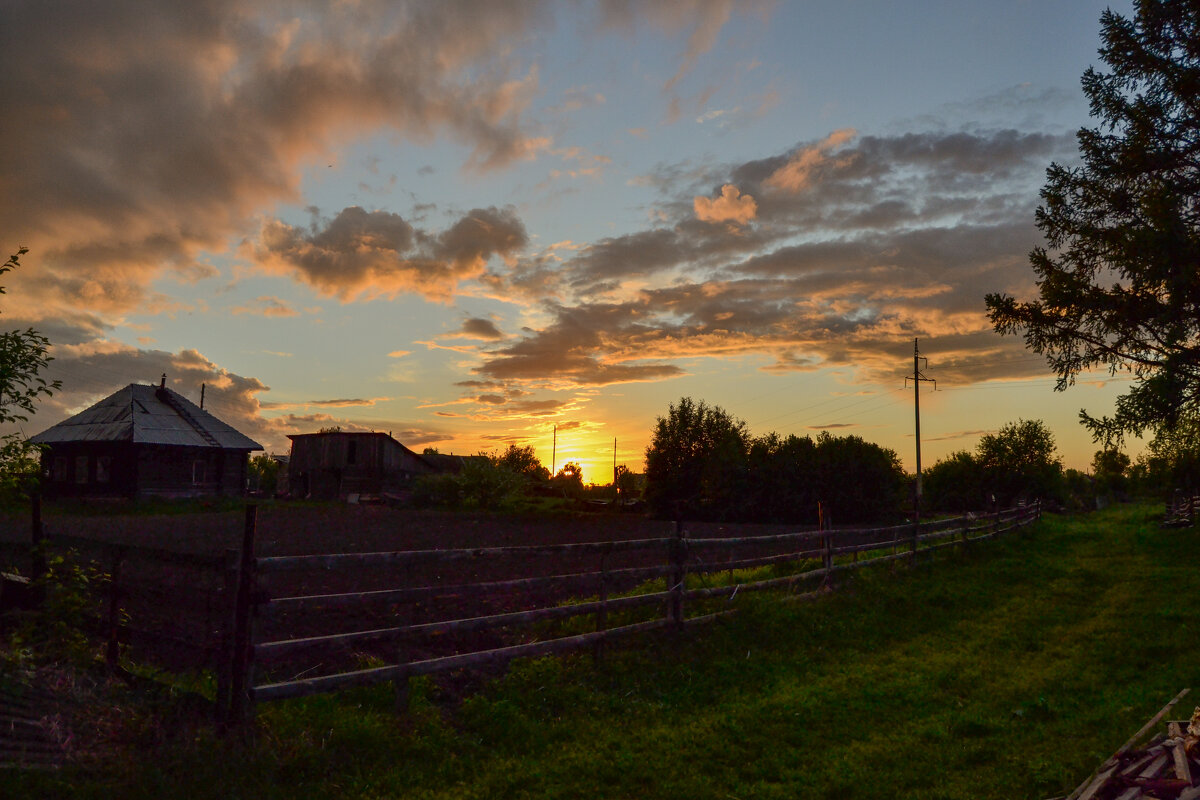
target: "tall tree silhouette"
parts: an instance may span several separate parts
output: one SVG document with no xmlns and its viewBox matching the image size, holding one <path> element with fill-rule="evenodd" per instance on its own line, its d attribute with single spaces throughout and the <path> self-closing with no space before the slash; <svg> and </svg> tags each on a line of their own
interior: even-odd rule
<svg viewBox="0 0 1200 800">
<path fill-rule="evenodd" d="M 1084 409 L 1080 417 L 1096 439 L 1117 445 L 1125 434 L 1172 426 L 1186 413 L 1200 406 L 1200 3 L 1169 0 L 1136 0 L 1133 20 L 1107 10 L 1101 16 L 1101 55 L 1109 70 L 1087 69 L 1081 82 L 1099 126 L 1081 129 L 1077 136 L 1082 163 L 1078 166 L 1051 164 L 1035 219 L 1047 242 L 1030 253 L 1040 297 L 1026 303 L 1006 294 L 988 294 L 986 301 L 993 327 L 1002 334 L 1022 333 L 1028 348 L 1044 356 L 1058 376 L 1057 390 L 1066 389 L 1080 373 L 1099 366 L 1133 374 L 1134 386 L 1117 400 L 1112 416 L 1093 417 Z"/>
</svg>

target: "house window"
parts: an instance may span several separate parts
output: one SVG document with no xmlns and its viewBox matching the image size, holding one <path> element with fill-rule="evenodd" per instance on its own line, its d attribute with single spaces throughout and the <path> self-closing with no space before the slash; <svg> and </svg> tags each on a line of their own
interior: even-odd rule
<svg viewBox="0 0 1200 800">
<path fill-rule="evenodd" d="M 86 484 L 88 481 L 88 457 L 84 455 L 75 457 L 75 484 Z"/>
<path fill-rule="evenodd" d="M 96 460 L 96 483 L 108 483 L 110 480 L 111 464 L 111 456 L 99 456 Z"/>
<path fill-rule="evenodd" d="M 205 482 L 206 478 L 206 462 L 203 460 L 195 460 L 193 463 L 193 484 L 200 484 Z"/>
<path fill-rule="evenodd" d="M 346 463 L 351 465 L 356 463 L 357 451 L 357 442 L 353 440 L 348 442 L 347 459 Z"/>
<path fill-rule="evenodd" d="M 59 456 L 54 459 L 51 476 L 52 481 L 60 483 L 67 483 L 70 479 L 69 459 L 64 456 Z"/>
</svg>

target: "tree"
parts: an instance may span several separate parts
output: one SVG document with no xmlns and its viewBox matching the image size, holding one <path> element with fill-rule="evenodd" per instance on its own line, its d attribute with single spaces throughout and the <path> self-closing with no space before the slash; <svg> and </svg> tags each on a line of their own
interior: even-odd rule
<svg viewBox="0 0 1200 800">
<path fill-rule="evenodd" d="M 741 515 L 744 519 L 763 522 L 788 522 L 810 524 L 817 519 L 821 488 L 820 475 L 817 462 L 817 446 L 810 437 L 790 435 L 782 437 L 774 431 L 750 440 L 747 458 L 748 484 L 741 507 Z"/>
<path fill-rule="evenodd" d="M 510 443 L 505 451 L 498 458 L 498 465 L 507 469 L 515 474 L 524 476 L 532 481 L 547 481 L 550 476 L 549 471 L 541 463 L 531 445 L 519 447 Z"/>
<path fill-rule="evenodd" d="M 1136 15 L 1132 21 L 1106 9 L 1101 18 L 1102 56 L 1109 71 L 1086 70 L 1081 83 L 1099 127 L 1081 129 L 1077 136 L 1082 163 L 1078 166 L 1050 165 L 1035 220 L 1048 245 L 1034 249 L 1029 257 L 1038 279 L 1039 299 L 1022 303 L 1007 294 L 989 294 L 986 300 L 992 324 L 1000 334 L 1023 333 L 1027 348 L 1043 355 L 1058 377 L 1057 390 L 1066 389 L 1080 373 L 1099 366 L 1133 374 L 1134 386 L 1117 400 L 1113 416 L 1093 417 L 1083 410 L 1080 417 L 1096 439 L 1118 445 L 1126 434 L 1172 426 L 1200 403 L 1200 183 L 1200 4 L 1162 0 L 1135 0 Z"/>
<path fill-rule="evenodd" d="M 964 450 L 954 452 L 939 460 L 924 472 L 923 479 L 924 504 L 932 510 L 956 512 L 962 512 L 986 509 L 988 504 L 983 484 L 983 469 L 978 459 L 970 452 Z"/>
<path fill-rule="evenodd" d="M 1091 465 L 1092 475 L 1098 492 L 1105 495 L 1115 495 L 1122 496 L 1127 493 L 1129 482 L 1127 472 L 1131 464 L 1131 460 L 1129 456 L 1118 449 L 1110 447 L 1095 452 Z"/>
<path fill-rule="evenodd" d="M 275 494 L 278 483 L 278 475 L 281 468 L 281 463 L 267 453 L 261 453 L 250 458 L 248 464 L 248 473 L 250 480 L 251 488 L 260 492 L 269 497 Z"/>
<path fill-rule="evenodd" d="M 489 510 L 499 510 L 512 507 L 522 495 L 525 487 L 522 478 L 501 465 L 497 457 L 481 452 L 477 457 L 464 459 L 460 473 L 454 476 L 454 481 L 457 486 L 459 501 L 463 507 L 470 509 Z"/>
<path fill-rule="evenodd" d="M 657 514 L 668 516 L 681 513 L 693 515 L 724 511 L 722 504 L 735 494 L 738 476 L 744 473 L 744 461 L 748 436 L 745 423 L 733 417 L 722 409 L 685 397 L 670 405 L 667 417 L 658 417 L 646 455 L 646 500 Z"/>
<path fill-rule="evenodd" d="M 1200 415 L 1189 413 L 1180 419 L 1173 428 L 1159 430 L 1139 459 L 1141 470 L 1148 485 L 1169 493 L 1177 489 L 1190 493 L 1200 488 Z"/>
<path fill-rule="evenodd" d="M 983 436 L 977 446 L 976 457 L 982 470 L 984 488 L 1002 506 L 1010 505 L 1021 498 L 1034 499 L 1056 498 L 1060 492 L 1063 470 L 1062 460 L 1057 453 L 1054 437 L 1041 420 L 1021 420 L 1004 426 L 998 433 Z"/>
<path fill-rule="evenodd" d="M 31 327 L 24 330 L 0 331 L 0 425 L 24 422 L 33 411 L 39 398 L 50 396 L 62 386 L 60 381 L 48 382 L 40 375 L 52 359 L 48 354 L 49 340 Z M 36 478 L 39 471 L 39 447 L 31 442 L 21 433 L 14 432 L 0 435 L 0 492 L 7 493 L 21 489 L 24 481 Z M 0 267 L 0 277 L 20 266 L 18 259 L 29 251 L 22 247 Z M 4 287 L 0 285 L 0 295 L 5 293 Z"/>
<path fill-rule="evenodd" d="M 583 494 L 583 474 L 582 469 L 576 462 L 567 462 L 550 481 L 551 485 L 557 490 L 562 492 L 566 497 L 577 498 Z"/>
<path fill-rule="evenodd" d="M 816 439 L 815 461 L 818 472 L 819 499 L 833 520 L 840 523 L 878 521 L 897 511 L 904 493 L 905 475 L 897 452 L 855 436 L 836 437 L 824 430 Z"/>
<path fill-rule="evenodd" d="M 614 479 L 614 484 L 617 490 L 618 497 L 623 500 L 631 500 L 640 494 L 640 480 L 641 476 L 630 471 L 626 465 L 621 465 L 616 468 Z"/>
</svg>

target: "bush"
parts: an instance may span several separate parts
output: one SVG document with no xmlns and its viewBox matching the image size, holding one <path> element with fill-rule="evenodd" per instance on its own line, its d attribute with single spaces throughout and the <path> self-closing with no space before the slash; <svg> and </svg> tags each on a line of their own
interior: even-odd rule
<svg viewBox="0 0 1200 800">
<path fill-rule="evenodd" d="M 528 483 L 527 479 L 500 465 L 499 461 L 491 456 L 482 456 L 464 460 L 461 471 L 456 474 L 447 473 L 421 476 L 414 482 L 412 500 L 415 505 L 422 507 L 430 506 L 476 510 L 511 510 L 524 495 Z"/>
<path fill-rule="evenodd" d="M 421 475 L 413 483 L 412 502 L 419 507 L 453 507 L 458 505 L 460 497 L 457 476 L 449 473 Z"/>
</svg>

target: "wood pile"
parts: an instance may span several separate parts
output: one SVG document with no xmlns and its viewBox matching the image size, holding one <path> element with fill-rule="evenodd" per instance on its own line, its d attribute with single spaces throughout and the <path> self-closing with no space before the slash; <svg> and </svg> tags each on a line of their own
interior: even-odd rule
<svg viewBox="0 0 1200 800">
<path fill-rule="evenodd" d="M 1185 688 L 1065 800 L 1200 800 L 1200 706 L 1196 709 L 1189 721 L 1165 721 L 1165 729 L 1160 729 L 1171 710 L 1189 691 Z"/>
</svg>

